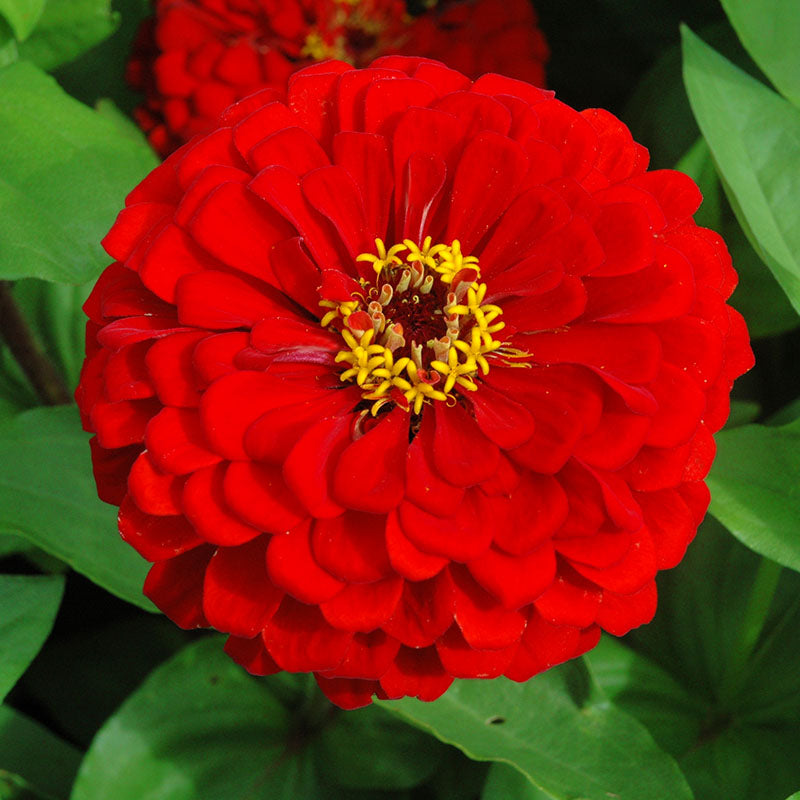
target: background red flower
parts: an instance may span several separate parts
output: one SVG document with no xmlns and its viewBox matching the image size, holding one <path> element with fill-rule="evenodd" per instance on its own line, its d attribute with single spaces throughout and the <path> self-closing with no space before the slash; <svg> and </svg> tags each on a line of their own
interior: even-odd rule
<svg viewBox="0 0 800 800">
<path fill-rule="evenodd" d="M 132 86 L 145 94 L 145 102 L 133 113 L 155 149 L 164 156 L 198 133 L 207 133 L 215 127 L 219 114 L 230 104 L 259 89 L 283 86 L 292 70 L 317 61 L 333 57 L 364 67 L 377 56 L 400 52 L 439 58 L 473 77 L 492 70 L 542 85 L 548 50 L 528 0 L 448 2 L 415 20 L 407 14 L 403 0 L 180 0 L 155 0 L 154 16 L 143 24 L 132 51 L 126 75 Z"/>
<path fill-rule="evenodd" d="M 693 223 L 701 195 L 690 178 L 673 171 L 646 172 L 647 154 L 618 119 L 599 109 L 576 112 L 539 88 L 494 74 L 473 81 L 435 61 L 390 56 L 361 71 L 333 60 L 291 75 L 285 97 L 264 91 L 227 110 L 220 129 L 175 153 L 132 192 L 103 245 L 114 259 L 88 299 L 87 357 L 77 397 L 92 439 L 100 496 L 120 507 L 120 532 L 152 565 L 144 591 L 176 624 L 229 632 L 227 651 L 251 672 L 311 671 L 328 697 L 347 708 L 370 702 L 372 696 L 436 698 L 455 678 L 507 676 L 518 682 L 593 647 L 602 629 L 618 636 L 651 619 L 656 607 L 655 573 L 678 564 L 708 506 L 707 475 L 733 380 L 753 363 L 744 322 L 725 302 L 737 280 L 721 237 Z"/>
</svg>

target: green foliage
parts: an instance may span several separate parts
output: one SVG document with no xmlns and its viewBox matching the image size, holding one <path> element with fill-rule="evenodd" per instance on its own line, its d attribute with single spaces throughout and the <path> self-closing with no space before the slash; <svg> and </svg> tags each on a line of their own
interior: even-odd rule
<svg viewBox="0 0 800 800">
<path fill-rule="evenodd" d="M 800 70 L 798 70 L 797 49 L 800 38 L 800 20 L 794 0 L 722 0 L 722 4 L 729 19 L 743 44 L 755 61 L 781 93 L 796 105 L 800 105 Z"/>
<path fill-rule="evenodd" d="M 54 555 L 111 592 L 145 609 L 152 610 L 152 605 L 140 593 L 147 565 L 116 533 L 116 510 L 98 500 L 92 475 L 86 435 L 81 431 L 76 410 L 72 407 L 34 408 L 0 424 L 0 530 L 20 534 L 46 552 Z"/>
<path fill-rule="evenodd" d="M 48 795 L 61 798 L 67 797 L 79 766 L 82 753 L 52 733 L 46 728 L 8 705 L 0 705 L 0 769 L 19 776 Z M 45 764 L 41 759 L 45 752 L 48 756 Z"/>
<path fill-rule="evenodd" d="M 480 800 L 534 800 L 551 800 L 552 796 L 532 784 L 522 773 L 503 762 L 494 762 L 491 767 Z"/>
<path fill-rule="evenodd" d="M 649 800 L 691 798 L 691 792 L 673 761 L 658 748 L 640 724 L 608 702 L 580 661 L 574 661 L 544 673 L 522 685 L 501 678 L 490 682 L 458 680 L 436 703 L 424 703 L 410 698 L 384 703 L 385 707 L 460 749 L 473 759 L 503 761 L 511 764 L 527 776 L 535 785 L 559 800 L 577 797 L 593 800 L 607 800 L 609 794 L 623 800 Z"/>
<path fill-rule="evenodd" d="M 64 585 L 63 578 L 55 576 L 30 576 L 0 575 L 0 701 L 4 698 L 36 655 L 50 632 L 62 597 Z"/>
<path fill-rule="evenodd" d="M 800 226 L 796 225 L 800 192 L 800 110 L 736 67 L 684 27 L 684 78 L 692 108 L 719 170 L 735 201 L 734 208 L 739 210 L 763 252 L 764 258 L 795 308 L 800 311 Z"/>
<path fill-rule="evenodd" d="M 43 69 L 49 71 L 73 60 L 114 33 L 119 24 L 120 16 L 112 11 L 110 0 L 45 0 L 43 12 L 32 34 L 19 48 L 20 57 L 32 61 Z"/>
<path fill-rule="evenodd" d="M 0 237 L 5 243 L 0 259 L 0 278 L 34 277 L 79 284 L 95 276 L 109 262 L 99 243 L 114 220 L 128 191 L 157 163 L 150 150 L 119 133 L 115 125 L 66 95 L 53 80 L 29 63 L 19 62 L 0 72 L 0 126 L 5 143 L 0 153 Z"/>
<path fill-rule="evenodd" d="M 717 438 L 717 458 L 707 482 L 712 492 L 711 512 L 738 538 L 751 549 L 788 567 L 800 571 L 800 538 L 797 533 L 800 513 L 800 421 L 780 427 L 747 425 L 734 430 L 721 432 Z"/>
<path fill-rule="evenodd" d="M 0 13 L 11 27 L 17 39 L 24 40 L 30 35 L 37 23 L 43 11 L 45 0 L 0 0 Z"/>
</svg>

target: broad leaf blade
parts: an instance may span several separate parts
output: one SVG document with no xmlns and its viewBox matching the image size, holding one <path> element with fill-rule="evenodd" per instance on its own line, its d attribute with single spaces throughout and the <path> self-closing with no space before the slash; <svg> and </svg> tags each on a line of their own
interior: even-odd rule
<svg viewBox="0 0 800 800">
<path fill-rule="evenodd" d="M 436 703 L 424 703 L 410 698 L 384 703 L 384 707 L 414 722 L 445 742 L 457 746 L 473 759 L 503 761 L 513 765 L 541 789 L 559 800 L 570 798 L 634 800 L 684 800 L 693 796 L 674 761 L 657 747 L 642 725 L 603 699 L 580 704 L 574 700 L 569 685 L 582 669 L 580 662 L 571 662 L 555 670 L 550 670 L 521 685 L 501 678 L 489 682 L 459 680 Z M 592 683 L 585 687 L 593 697 L 598 688 Z"/>
<path fill-rule="evenodd" d="M 34 29 L 43 11 L 45 0 L 0 0 L 0 15 L 4 16 L 14 32 L 17 39 L 22 40 L 26 39 Z"/>
<path fill-rule="evenodd" d="M 736 67 L 705 44 L 685 27 L 683 33 L 684 61 L 684 80 L 694 113 L 720 171 L 758 242 L 768 256 L 767 262 L 795 308 L 800 312 L 800 227 L 796 224 L 800 209 L 800 110 Z"/>
<path fill-rule="evenodd" d="M 0 580 L 0 701 L 4 698 L 37 654 L 50 632 L 63 595 L 64 581 L 60 576 L 31 576 L 1 575 Z"/>
<path fill-rule="evenodd" d="M 717 457 L 707 481 L 712 493 L 710 512 L 749 548 L 785 566 L 800 571 L 800 537 L 797 530 L 800 517 L 800 438 L 800 421 L 781 427 L 750 425 L 719 433 L 717 437 Z"/>
<path fill-rule="evenodd" d="M 67 95 L 54 80 L 27 62 L 19 62 L 0 72 L 0 191 L 0 239 L 5 243 L 0 258 L 0 278 L 34 277 L 79 284 L 95 277 L 109 261 L 99 243 L 123 205 L 125 195 L 158 163 L 149 148 L 120 133 L 115 125 Z"/>
<path fill-rule="evenodd" d="M 43 69 L 49 71 L 76 58 L 113 34 L 119 23 L 119 15 L 111 11 L 111 0 L 46 0 L 42 15 L 30 37 L 20 45 L 20 56 L 33 62 Z"/>
<path fill-rule="evenodd" d="M 0 424 L 0 530 L 17 533 L 118 596 L 147 610 L 153 610 L 153 605 L 140 594 L 148 564 L 118 537 L 116 529 L 116 510 L 98 500 L 92 475 L 87 437 L 81 429 L 75 407 L 50 407 L 30 410 Z"/>
<path fill-rule="evenodd" d="M 800 107 L 800 69 L 798 65 L 798 44 L 800 40 L 800 16 L 796 0 L 721 0 L 726 13 L 744 46 L 758 65 L 781 93 L 796 105 Z"/>
</svg>

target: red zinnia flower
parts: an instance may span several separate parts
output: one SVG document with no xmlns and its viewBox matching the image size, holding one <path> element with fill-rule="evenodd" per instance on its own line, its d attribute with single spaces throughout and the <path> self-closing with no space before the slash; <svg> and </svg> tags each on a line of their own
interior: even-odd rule
<svg viewBox="0 0 800 800">
<path fill-rule="evenodd" d="M 126 77 L 133 87 L 145 93 L 145 101 L 134 113 L 156 151 L 165 156 L 194 135 L 214 130 L 219 114 L 230 104 L 262 88 L 283 86 L 293 70 L 322 59 L 338 58 L 363 67 L 377 56 L 400 52 L 442 58 L 473 77 L 494 70 L 543 86 L 547 48 L 528 0 L 482 0 L 446 3 L 439 9 L 414 21 L 407 14 L 404 0 L 155 0 L 154 17 L 144 23 L 134 46 Z"/>
<path fill-rule="evenodd" d="M 486 72 L 497 72 L 541 87 L 545 86 L 545 65 L 549 58 L 549 48 L 542 32 L 539 28 L 537 16 L 529 0 L 443 0 L 434 10 L 419 17 L 411 27 L 409 37 L 402 48 L 406 53 L 435 58 L 474 78 Z"/>
<path fill-rule="evenodd" d="M 251 672 L 312 671 L 331 700 L 348 708 L 370 702 L 371 696 L 437 698 L 455 678 L 507 676 L 518 682 L 593 647 L 602 629 L 618 636 L 652 618 L 656 605 L 655 573 L 678 563 L 706 510 L 713 437 L 727 417 L 731 381 L 753 364 L 744 322 L 725 302 L 737 280 L 721 237 L 693 223 L 701 194 L 688 176 L 672 171 L 646 172 L 647 154 L 618 119 L 603 110 L 574 111 L 547 92 L 495 74 L 473 81 L 435 61 L 389 56 L 360 71 L 333 60 L 292 75 L 284 99 L 266 90 L 227 110 L 219 130 L 178 151 L 134 189 L 103 245 L 116 261 L 104 272 L 88 301 L 87 357 L 77 397 L 92 439 L 95 473 L 102 498 L 120 506 L 119 531 L 152 565 L 144 591 L 177 625 L 210 626 L 230 634 L 226 650 Z"/>
</svg>

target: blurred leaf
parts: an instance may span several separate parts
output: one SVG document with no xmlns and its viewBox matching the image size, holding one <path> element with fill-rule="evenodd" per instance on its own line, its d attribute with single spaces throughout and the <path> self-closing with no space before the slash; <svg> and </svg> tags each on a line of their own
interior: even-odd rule
<svg viewBox="0 0 800 800">
<path fill-rule="evenodd" d="M 7 278 L 35 277 L 78 284 L 95 277 L 109 261 L 99 244 L 123 204 L 126 193 L 158 163 L 150 150 L 119 134 L 114 125 L 68 96 L 52 79 L 27 62 L 19 62 L 0 72 L 0 91 L 3 97 L 0 113 L 0 238 L 5 242 L 0 265 L 0 276 Z"/>
<path fill-rule="evenodd" d="M 7 705 L 0 705 L 0 768 L 19 775 L 43 791 L 60 798 L 67 798 L 75 777 L 82 755 L 79 751 L 30 718 Z"/>
<path fill-rule="evenodd" d="M 101 98 L 96 102 L 95 107 L 98 114 L 114 124 L 119 133 L 133 140 L 140 144 L 147 146 L 147 140 L 142 131 L 131 118 L 118 108 L 114 101 L 108 98 Z"/>
<path fill-rule="evenodd" d="M 43 69 L 49 71 L 76 58 L 111 35 L 119 25 L 119 15 L 112 12 L 110 0 L 46 0 L 41 18 L 32 34 L 20 47 L 20 56 L 35 63 Z"/>
<path fill-rule="evenodd" d="M 0 0 L 0 15 L 4 16 L 6 20 L 12 28 L 17 39 L 21 41 L 28 37 L 36 25 L 43 11 L 45 0 Z"/>
<path fill-rule="evenodd" d="M 52 796 L 42 794 L 32 786 L 22 777 L 0 769 L 0 800 L 56 800 Z"/>
<path fill-rule="evenodd" d="M 710 512 L 749 548 L 785 566 L 800 571 L 800 537 L 797 530 L 800 510 L 800 421 L 776 428 L 749 424 L 733 430 L 723 431 L 717 435 L 717 457 L 707 481 L 712 493 Z"/>
<path fill-rule="evenodd" d="M 720 171 L 758 242 L 769 257 L 768 264 L 795 308 L 800 311 L 800 228 L 797 224 L 800 199 L 800 110 L 733 65 L 684 27 L 684 77 L 692 108 Z"/>
<path fill-rule="evenodd" d="M 778 426 L 790 423 L 800 418 L 800 396 L 792 402 L 782 408 L 774 414 L 767 420 L 766 424 Z"/>
<path fill-rule="evenodd" d="M 91 284 L 76 286 L 32 279 L 17 281 L 14 285 L 14 297 L 29 325 L 37 336 L 44 351 L 60 370 L 72 390 L 77 385 L 84 357 L 84 348 L 86 317 L 81 308 L 91 288 Z"/>
<path fill-rule="evenodd" d="M 7 66 L 17 60 L 18 56 L 18 44 L 10 27 L 4 18 L 0 15 L 0 68 Z"/>
<path fill-rule="evenodd" d="M 33 409 L 0 424 L 0 529 L 22 535 L 46 552 L 62 560 L 98 584 L 125 600 L 151 611 L 155 608 L 140 592 L 148 566 L 116 533 L 116 509 L 98 500 L 92 475 L 87 435 L 80 428 L 77 409 L 63 406 Z"/>
<path fill-rule="evenodd" d="M 779 91 L 796 105 L 800 106 L 800 70 L 798 66 L 798 43 L 800 39 L 800 14 L 795 0 L 721 0 L 724 9 L 737 34 L 749 53 Z"/>
<path fill-rule="evenodd" d="M 355 714 L 344 714 L 337 719 L 337 723 L 321 730 L 318 747 L 318 762 L 321 766 L 322 777 L 343 786 L 361 789 L 377 789 L 390 790 L 412 788 L 429 779 L 441 760 L 445 747 L 392 716 L 383 709 L 373 705 L 363 709 Z M 357 748 L 352 747 L 355 740 L 362 744 Z"/>
<path fill-rule="evenodd" d="M 481 800 L 552 800 L 553 796 L 534 786 L 522 773 L 505 763 L 496 762 L 491 765 L 485 786 L 481 795 Z"/>
<path fill-rule="evenodd" d="M 109 98 L 127 113 L 141 101 L 141 96 L 132 91 L 126 83 L 124 76 L 132 44 L 142 20 L 153 13 L 152 0 L 112 0 L 112 8 L 121 18 L 121 23 L 113 35 L 74 61 L 58 69 L 56 76 L 61 86 L 74 97 L 93 107 L 99 98 Z"/>
<path fill-rule="evenodd" d="M 759 403 L 752 401 L 731 401 L 731 412 L 726 425 L 727 429 L 738 427 L 752 422 L 761 414 L 761 407 Z"/>
<path fill-rule="evenodd" d="M 703 201 L 695 217 L 696 224 L 719 231 L 722 223 L 721 190 L 718 177 L 706 142 L 701 136 L 694 143 L 675 166 L 675 169 L 687 174 L 698 184 L 703 196 Z"/>
<path fill-rule="evenodd" d="M 60 604 L 64 586 L 63 578 L 56 576 L 34 576 L 0 575 L 0 701 L 4 698 L 27 668 L 49 635 Z"/>
<path fill-rule="evenodd" d="M 0 533 L 0 557 L 5 557 L 12 554 L 21 552 L 32 547 L 27 540 L 22 537 L 11 534 L 4 533 Z"/>
<path fill-rule="evenodd" d="M 643 723 L 663 749 L 674 756 L 682 754 L 696 741 L 701 727 L 701 707 L 696 699 L 667 672 L 651 661 L 627 647 L 616 638 L 604 635 L 597 647 L 586 656 L 593 675 L 604 692 L 614 704 Z"/>
<path fill-rule="evenodd" d="M 556 798 L 583 798 L 605 800 L 611 795 L 623 800 L 638 798 L 645 800 L 692 798 L 689 788 L 673 760 L 658 748 L 642 725 L 607 702 L 579 660 L 542 673 L 523 685 L 501 678 L 489 682 L 464 680 L 458 681 L 436 703 L 425 703 L 409 698 L 383 703 L 385 708 L 408 719 L 447 743 L 457 746 L 473 759 L 506 761 L 516 767 L 539 787 Z M 582 690 L 576 703 L 576 686 Z"/>
</svg>

